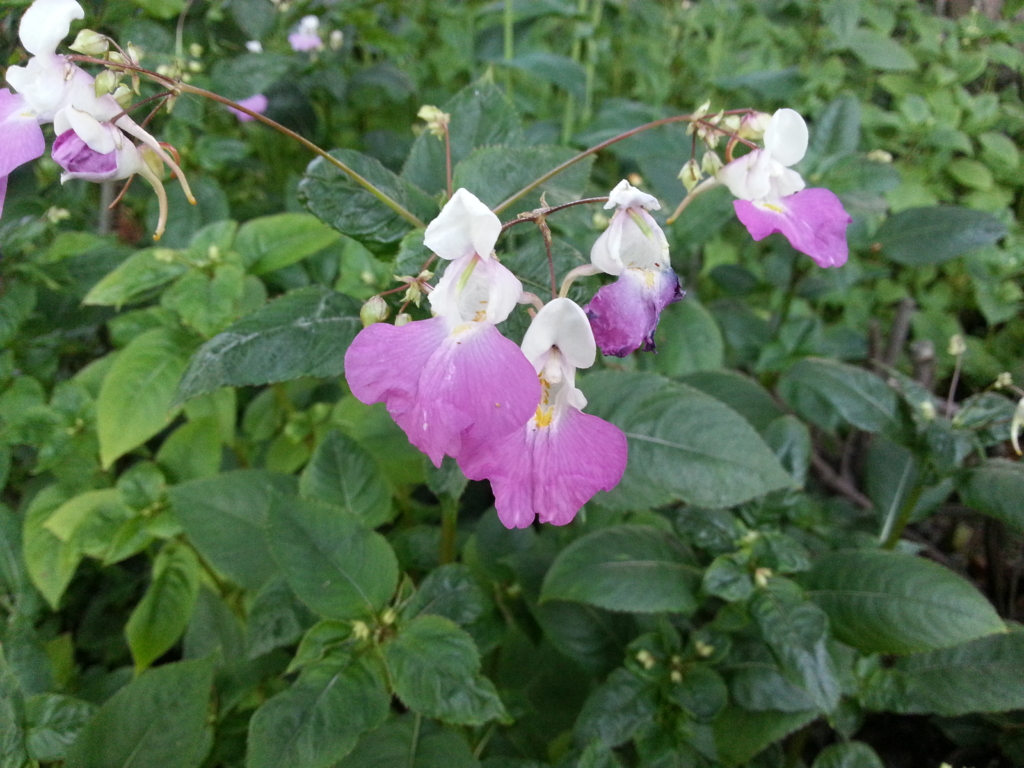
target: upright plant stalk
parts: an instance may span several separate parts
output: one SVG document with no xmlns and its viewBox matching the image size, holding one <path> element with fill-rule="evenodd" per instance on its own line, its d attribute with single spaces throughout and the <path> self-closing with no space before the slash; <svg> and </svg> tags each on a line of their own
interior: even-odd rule
<svg viewBox="0 0 1024 768">
<path fill-rule="evenodd" d="M 505 69 L 506 91 L 509 99 L 512 100 L 512 70 L 511 63 L 514 57 L 514 11 L 513 0 L 504 0 L 503 27 L 503 58 L 505 65 Z"/>
</svg>

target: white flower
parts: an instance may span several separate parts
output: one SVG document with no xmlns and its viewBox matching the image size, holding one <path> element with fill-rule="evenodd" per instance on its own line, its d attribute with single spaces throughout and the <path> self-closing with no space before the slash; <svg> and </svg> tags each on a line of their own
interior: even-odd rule
<svg viewBox="0 0 1024 768">
<path fill-rule="evenodd" d="M 424 236 L 424 245 L 443 259 L 452 260 L 474 253 L 487 261 L 501 232 L 501 223 L 497 216 L 474 195 L 461 187 L 445 205 L 439 214 L 427 227 Z"/>
<path fill-rule="evenodd" d="M 715 177 L 727 186 L 736 197 L 743 200 L 772 203 L 804 189 L 805 183 L 801 176 L 790 168 L 804 157 L 808 144 L 808 130 L 803 118 L 794 110 L 785 108 L 776 111 L 770 120 L 764 135 L 764 148 L 756 150 L 724 166 Z"/>
</svg>

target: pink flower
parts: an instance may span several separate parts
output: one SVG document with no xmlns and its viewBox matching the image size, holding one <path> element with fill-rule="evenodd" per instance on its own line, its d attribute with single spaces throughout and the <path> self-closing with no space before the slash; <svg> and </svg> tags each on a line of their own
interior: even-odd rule
<svg viewBox="0 0 1024 768">
<path fill-rule="evenodd" d="M 436 317 L 398 327 L 380 322 L 366 328 L 355 338 L 345 357 L 346 377 L 353 394 L 364 403 L 384 402 L 393 418 L 416 446 L 439 467 L 444 454 L 458 458 L 468 445 L 504 437 L 520 427 L 530 418 L 540 397 L 540 386 L 532 365 L 514 343 L 503 337 L 494 326 L 508 317 L 522 293 L 522 284 L 491 255 L 502 225 L 495 215 L 472 194 L 460 188 L 427 229 L 423 242 L 450 264 L 429 298 Z"/>
<path fill-rule="evenodd" d="M 288 35 L 288 41 L 293 50 L 297 52 L 304 52 L 320 50 L 324 47 L 319 32 L 319 18 L 313 15 L 309 15 L 302 18 L 296 30 Z"/>
<path fill-rule="evenodd" d="M 804 157 L 808 143 L 808 131 L 803 118 L 792 109 L 780 109 L 772 117 L 764 133 L 764 148 L 756 150 L 722 167 L 716 175 L 718 181 L 725 184 L 738 199 L 733 202 L 737 215 L 756 241 L 775 233 L 782 233 L 795 249 L 808 255 L 821 267 L 840 266 L 849 258 L 845 231 L 852 220 L 835 194 L 825 188 L 805 189 L 805 183 L 800 174 L 790 168 Z"/>
<path fill-rule="evenodd" d="M 8 175 L 16 168 L 41 156 L 45 150 L 45 139 L 32 111 L 27 106 L 24 98 L 5 88 L 0 90 L 0 143 L 5 148 L 0 155 L 0 213 L 5 199 Z"/>
<path fill-rule="evenodd" d="M 264 94 L 255 94 L 238 102 L 239 105 L 259 114 L 263 114 L 266 110 L 269 104 L 268 99 Z M 228 110 L 235 115 L 239 122 L 248 122 L 256 120 L 252 116 L 242 111 L 229 106 Z"/>
<path fill-rule="evenodd" d="M 536 519 L 561 526 L 571 522 L 580 508 L 599 490 L 612 490 L 621 479 L 627 460 L 627 440 L 619 428 L 597 417 L 581 412 L 587 401 L 574 384 L 576 368 L 592 366 L 597 352 L 594 337 L 585 313 L 569 299 L 561 298 L 549 302 L 537 315 L 523 340 L 523 351 L 539 375 L 542 390 L 532 417 L 524 426 L 503 438 L 478 442 L 457 458 L 464 473 L 473 480 L 490 479 L 499 520 L 508 528 L 527 527 Z"/>
<path fill-rule="evenodd" d="M 109 123 L 101 123 L 85 112 L 70 108 L 59 113 L 54 125 L 59 134 L 55 140 L 51 151 L 52 157 L 65 171 L 61 177 L 62 183 L 72 179 L 80 179 L 95 182 L 126 178 L 139 172 L 148 178 L 153 175 L 144 162 L 136 146 L 124 135 L 120 129 Z"/>
<path fill-rule="evenodd" d="M 608 228 L 596 241 L 591 252 L 591 261 L 600 271 L 619 276 L 615 283 L 602 287 L 585 309 L 592 325 L 597 344 L 604 354 L 622 357 L 641 347 L 649 351 L 654 349 L 653 336 L 662 311 L 667 305 L 679 300 L 682 294 L 678 279 L 671 267 L 668 244 L 663 232 L 647 210 L 658 210 L 661 206 L 655 198 L 638 190 L 623 179 L 611 192 L 606 208 L 617 207 Z"/>
</svg>

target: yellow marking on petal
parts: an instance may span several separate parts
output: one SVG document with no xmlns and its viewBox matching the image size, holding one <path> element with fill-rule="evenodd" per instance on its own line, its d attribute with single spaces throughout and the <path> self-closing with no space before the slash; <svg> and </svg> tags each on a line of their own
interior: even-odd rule
<svg viewBox="0 0 1024 768">
<path fill-rule="evenodd" d="M 654 288 L 655 282 L 655 273 L 650 270 L 644 270 L 644 275 L 646 283 L 648 288 Z"/>
<path fill-rule="evenodd" d="M 784 210 L 780 207 L 773 204 L 764 203 L 759 204 L 763 207 L 780 214 L 784 213 Z"/>
<path fill-rule="evenodd" d="M 553 408 L 544 408 L 543 405 L 539 405 L 536 410 L 534 418 L 534 422 L 538 428 L 544 428 L 550 425 L 553 417 Z"/>
<path fill-rule="evenodd" d="M 474 322 L 480 322 L 486 319 L 486 310 L 480 310 L 475 313 L 474 318 L 473 317 Z"/>
</svg>

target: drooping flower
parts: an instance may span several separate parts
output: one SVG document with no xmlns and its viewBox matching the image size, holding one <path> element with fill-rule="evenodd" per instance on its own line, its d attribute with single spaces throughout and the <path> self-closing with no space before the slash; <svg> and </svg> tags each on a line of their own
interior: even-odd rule
<svg viewBox="0 0 1024 768">
<path fill-rule="evenodd" d="M 534 369 L 518 347 L 494 327 L 507 318 L 523 293 L 520 281 L 491 255 L 502 225 L 495 215 L 471 193 L 460 188 L 425 232 L 424 243 L 442 258 L 451 262 L 429 299 L 435 318 L 396 326 L 378 322 L 360 331 L 345 356 L 346 377 L 353 394 L 364 403 L 384 402 L 393 418 L 416 446 L 439 467 L 444 454 L 458 458 L 467 445 L 500 438 L 521 427 L 529 419 L 541 394 Z"/>
<path fill-rule="evenodd" d="M 642 346 L 646 350 L 654 350 L 653 336 L 661 313 L 666 306 L 680 299 L 682 294 L 678 279 L 671 267 L 668 244 L 662 229 L 647 211 L 661 209 L 655 197 L 642 192 L 623 180 L 612 191 L 604 208 L 618 207 L 608 227 L 595 242 L 591 252 L 591 261 L 601 271 L 619 277 L 616 282 L 602 287 L 584 309 L 592 325 L 597 344 L 604 354 L 624 357 Z"/>
<path fill-rule="evenodd" d="M 307 15 L 301 19 L 295 31 L 288 35 L 288 41 L 293 50 L 297 52 L 304 52 L 320 50 L 324 47 L 322 39 L 319 33 L 319 18 L 314 15 Z"/>
<path fill-rule="evenodd" d="M 269 104 L 268 98 L 263 94 L 256 94 L 239 101 L 239 105 L 259 114 L 263 114 L 266 110 Z M 242 111 L 229 106 L 228 110 L 235 115 L 239 122 L 248 122 L 256 120 L 252 116 Z"/>
<path fill-rule="evenodd" d="M 5 148 L 0 155 L 0 213 L 5 199 L 8 176 L 14 169 L 41 156 L 45 150 L 45 139 L 42 131 L 22 96 L 13 94 L 6 88 L 0 90 L 0 144 Z"/>
<path fill-rule="evenodd" d="M 19 29 L 19 38 L 26 49 L 33 55 L 25 65 L 9 67 L 6 72 L 7 81 L 21 97 L 18 121 L 34 120 L 37 126 L 53 121 L 58 137 L 68 132 L 80 112 L 113 130 L 132 136 L 145 144 L 155 157 L 169 166 L 178 178 L 187 199 L 195 201 L 183 172 L 155 138 L 124 113 L 123 107 L 108 93 L 97 97 L 95 79 L 65 56 L 56 54 L 56 47 L 69 32 L 72 21 L 84 18 L 84 11 L 76 0 L 35 0 L 23 15 Z M 109 165 L 110 159 L 103 161 L 83 150 L 71 135 L 59 144 L 58 155 L 78 167 L 79 171 L 68 171 L 63 178 L 90 178 L 97 168 Z M 159 239 L 166 221 L 167 205 L 162 183 L 156 173 L 139 170 L 153 184 L 160 203 L 160 214 L 155 238 Z M 117 169 L 129 167 L 128 157 L 136 148 L 123 135 L 119 137 L 110 136 L 123 151 L 113 175 L 105 178 L 123 178 Z M 87 146 L 93 140 L 78 136 Z M 92 152 L 105 153 L 90 147 Z M 6 191 L 6 176 L 2 183 Z"/>
<path fill-rule="evenodd" d="M 756 150 L 723 166 L 717 175 L 718 181 L 725 184 L 738 199 L 733 202 L 737 215 L 756 241 L 775 233 L 782 233 L 794 248 L 810 256 L 821 267 L 840 266 L 849 258 L 845 231 L 852 219 L 845 211 L 838 197 L 827 189 L 818 188 L 806 189 L 804 179 L 792 167 L 804 157 L 808 144 L 808 130 L 803 118 L 792 109 L 780 109 L 774 113 L 764 132 L 764 148 Z"/>
<path fill-rule="evenodd" d="M 495 505 L 500 521 L 508 528 L 528 527 L 535 519 L 557 525 L 569 524 L 582 506 L 600 490 L 612 490 L 621 478 L 627 462 L 627 441 L 621 430 L 598 417 L 581 412 L 587 400 L 575 386 L 575 369 L 590 367 L 596 358 L 596 345 L 589 321 L 581 308 L 568 298 L 558 298 L 545 305 L 534 319 L 523 340 L 522 350 L 538 374 L 542 392 L 532 417 L 527 424 L 504 438 L 475 444 L 459 457 L 459 465 L 470 479 L 489 479 L 495 496 Z"/>
</svg>

